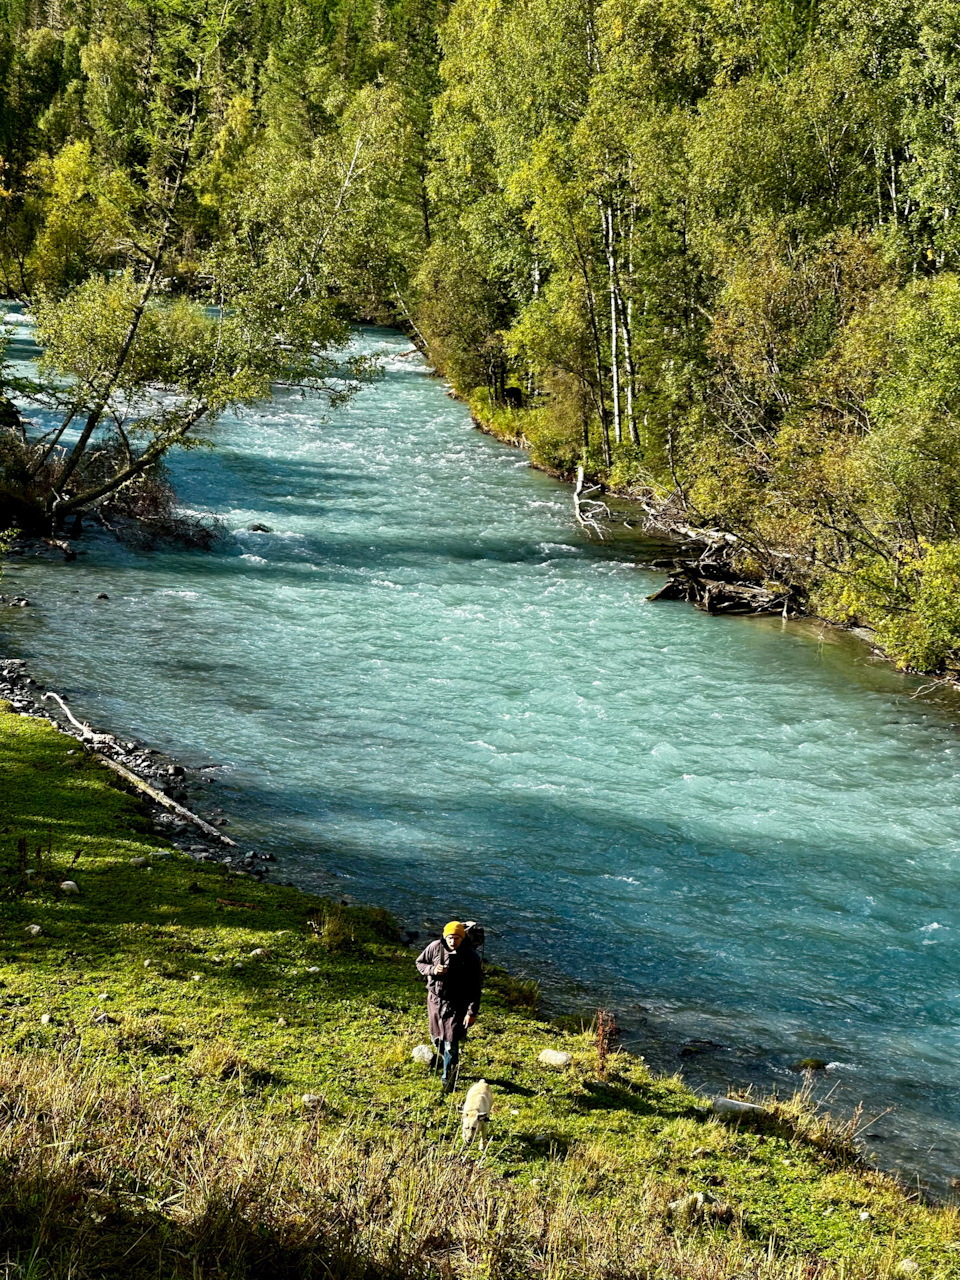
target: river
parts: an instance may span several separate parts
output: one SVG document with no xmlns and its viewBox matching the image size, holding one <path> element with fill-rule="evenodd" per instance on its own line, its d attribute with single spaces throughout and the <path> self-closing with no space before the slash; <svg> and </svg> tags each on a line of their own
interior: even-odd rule
<svg viewBox="0 0 960 1280">
<path fill-rule="evenodd" d="M 290 393 L 215 428 L 216 448 L 179 455 L 171 468 L 184 507 L 218 514 L 231 533 L 217 552 L 133 552 L 98 533 L 72 565 L 15 561 L 4 583 L 34 606 L 4 614 L 2 643 L 96 724 L 221 768 L 211 791 L 245 837 L 281 858 L 280 877 L 391 906 L 410 922 L 476 917 L 491 929 L 494 955 L 572 999 L 616 1008 L 633 1047 L 706 1088 L 730 1079 L 793 1091 L 798 1058 L 826 1059 L 835 1108 L 847 1112 L 861 1097 L 879 1120 L 869 1139 L 880 1160 L 943 1190 L 957 1169 L 960 983 L 960 739 L 955 702 L 912 698 L 919 683 L 874 660 L 857 640 L 807 623 L 708 617 L 684 605 L 646 602 L 663 577 L 638 569 L 626 549 L 595 545 L 573 523 L 570 489 L 528 467 L 526 456 L 483 435 L 396 332 L 364 329 L 356 343 L 383 356 L 385 376 L 323 422 L 317 403 Z M 693 1057 L 678 1056 L 685 1039 L 713 1041 Z"/>
</svg>

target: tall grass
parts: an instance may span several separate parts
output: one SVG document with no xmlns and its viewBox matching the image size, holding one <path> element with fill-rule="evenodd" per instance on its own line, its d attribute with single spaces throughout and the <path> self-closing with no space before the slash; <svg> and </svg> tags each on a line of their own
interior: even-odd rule
<svg viewBox="0 0 960 1280">
<path fill-rule="evenodd" d="M 241 1100 L 225 1106 L 214 1119 L 203 1122 L 180 1102 L 108 1085 L 100 1066 L 77 1068 L 67 1057 L 0 1055 L 0 1272 L 9 1280 L 102 1277 L 238 1280 L 244 1278 L 341 1277 L 345 1280 L 404 1280 L 428 1276 L 492 1280 L 527 1277 L 665 1280 L 728 1280 L 735 1275 L 787 1280 L 862 1280 L 895 1274 L 898 1252 L 859 1266 L 781 1257 L 771 1243 L 754 1241 L 743 1227 L 675 1226 L 667 1211 L 667 1192 L 653 1177 L 630 1202 L 615 1201 L 604 1191 L 609 1153 L 585 1145 L 550 1163 L 541 1179 L 526 1183 L 497 1177 L 477 1154 L 463 1157 L 453 1120 L 438 1132 L 400 1115 L 390 1137 L 365 1135 L 362 1116 L 344 1126 L 320 1115 L 248 1115 Z"/>
</svg>

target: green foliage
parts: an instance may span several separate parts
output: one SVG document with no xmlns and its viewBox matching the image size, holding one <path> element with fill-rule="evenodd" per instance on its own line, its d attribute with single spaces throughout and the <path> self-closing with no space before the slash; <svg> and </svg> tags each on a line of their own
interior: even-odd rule
<svg viewBox="0 0 960 1280">
<path fill-rule="evenodd" d="M 886 639 L 920 626 L 917 563 L 958 536 L 956 397 L 960 197 L 956 57 L 960 3 L 781 0 L 596 0 L 389 0 L 252 0 L 241 13 L 205 0 L 70 1 L 67 10 L 9 9 L 0 43 L 0 269 L 7 291 L 30 302 L 48 346 L 40 402 L 60 413 L 65 433 L 43 439 L 22 424 L 1 422 L 0 489 L 20 524 L 46 527 L 76 508 L 132 496 L 172 446 L 191 444 L 225 406 L 249 404 L 283 381 L 335 399 L 345 390 L 338 361 L 351 317 L 403 324 L 490 430 L 529 447 L 535 465 L 664 500 L 685 518 L 738 534 L 743 572 L 790 585 L 839 617 L 854 611 L 908 665 L 952 647 Z"/>
</svg>

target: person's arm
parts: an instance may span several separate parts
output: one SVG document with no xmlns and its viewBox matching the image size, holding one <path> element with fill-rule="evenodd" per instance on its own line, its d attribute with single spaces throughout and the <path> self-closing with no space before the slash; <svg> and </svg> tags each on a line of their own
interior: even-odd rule
<svg viewBox="0 0 960 1280">
<path fill-rule="evenodd" d="M 429 977 L 433 975 L 436 963 L 436 942 L 431 942 L 416 959 L 416 967 L 420 974 L 425 977 Z"/>
</svg>

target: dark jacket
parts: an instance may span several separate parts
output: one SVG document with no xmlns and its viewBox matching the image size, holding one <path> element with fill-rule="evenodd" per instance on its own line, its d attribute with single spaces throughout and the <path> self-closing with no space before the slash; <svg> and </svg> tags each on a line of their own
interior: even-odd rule
<svg viewBox="0 0 960 1280">
<path fill-rule="evenodd" d="M 427 992 L 430 1033 L 432 1039 L 453 1042 L 463 1038 L 466 1033 L 465 1021 L 468 1016 L 476 1016 L 480 1006 L 482 983 L 482 968 L 480 958 L 475 949 L 464 940 L 454 952 L 449 951 L 440 939 L 428 945 L 416 960 L 417 969 L 427 980 Z M 437 976 L 433 971 L 438 962 L 448 965 L 447 973 Z"/>
</svg>

